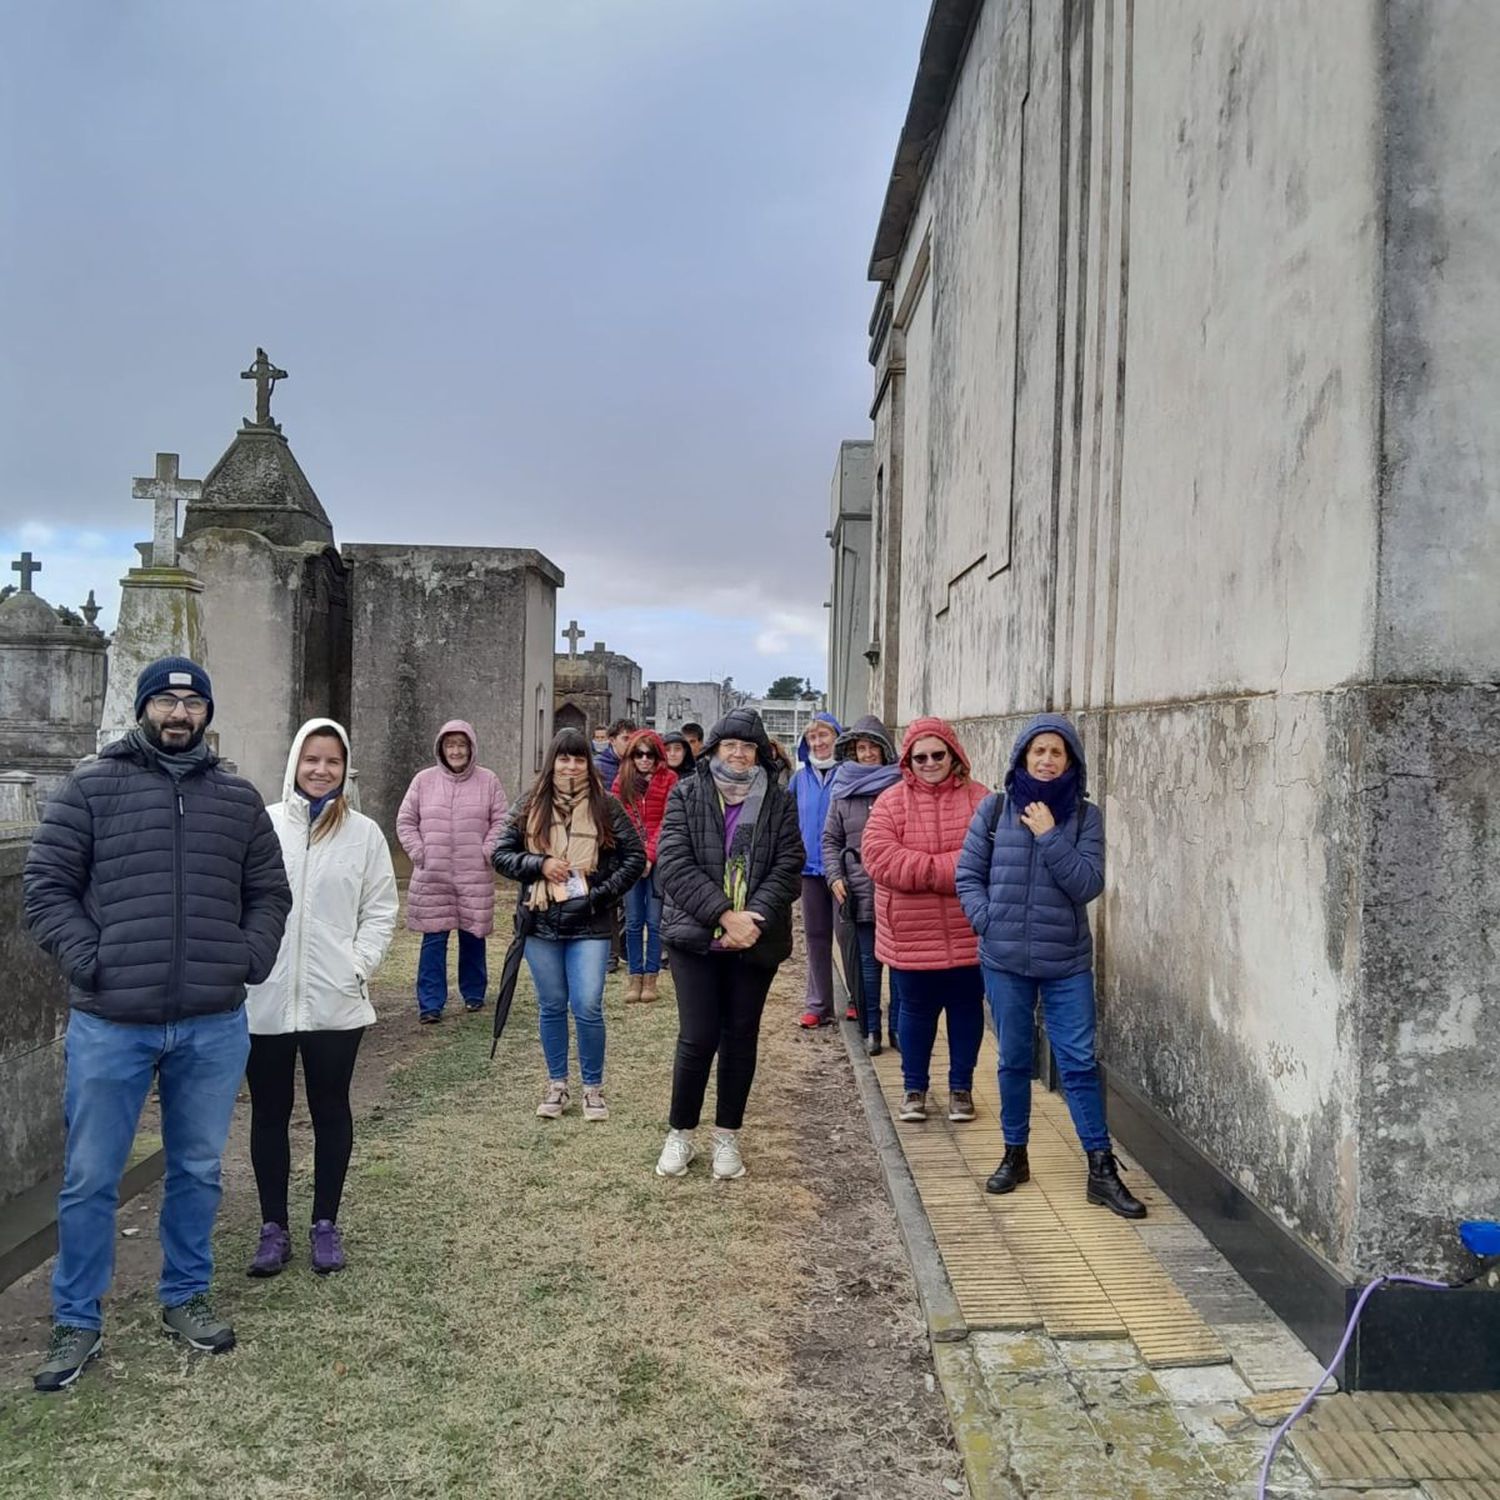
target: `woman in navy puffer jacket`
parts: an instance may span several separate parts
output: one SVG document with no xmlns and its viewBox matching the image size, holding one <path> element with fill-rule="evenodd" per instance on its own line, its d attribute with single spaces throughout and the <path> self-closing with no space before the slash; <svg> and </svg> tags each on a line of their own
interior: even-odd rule
<svg viewBox="0 0 1500 1500">
<path fill-rule="evenodd" d="M 1088 1159 L 1087 1199 L 1127 1218 L 1144 1218 L 1146 1210 L 1121 1183 L 1108 1132 L 1096 1056 L 1092 939 L 1086 909 L 1104 887 L 1104 836 L 1102 812 L 1087 799 L 1087 759 L 1074 725 L 1062 715 L 1035 717 L 1016 738 L 1002 792 L 992 794 L 977 808 L 958 862 L 955 885 L 966 916 L 979 938 L 985 988 L 998 1037 L 1003 1159 L 985 1186 L 992 1193 L 1006 1193 L 1029 1180 L 1028 1148 L 1035 1005 L 1040 992 L 1044 1021 L 1074 1125 Z"/>
</svg>

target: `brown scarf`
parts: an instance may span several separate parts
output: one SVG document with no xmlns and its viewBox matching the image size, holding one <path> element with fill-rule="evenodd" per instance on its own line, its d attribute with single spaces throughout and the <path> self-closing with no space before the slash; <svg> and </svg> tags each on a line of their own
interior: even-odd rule
<svg viewBox="0 0 1500 1500">
<path fill-rule="evenodd" d="M 532 841 L 532 852 L 565 860 L 571 870 L 590 875 L 597 869 L 599 841 L 589 802 L 588 776 L 576 777 L 576 784 L 567 787 L 559 777 L 553 780 L 553 816 L 546 848 L 538 848 Z M 568 899 L 567 885 L 539 879 L 533 883 L 527 905 L 539 912 L 554 903 L 560 904 Z"/>
</svg>

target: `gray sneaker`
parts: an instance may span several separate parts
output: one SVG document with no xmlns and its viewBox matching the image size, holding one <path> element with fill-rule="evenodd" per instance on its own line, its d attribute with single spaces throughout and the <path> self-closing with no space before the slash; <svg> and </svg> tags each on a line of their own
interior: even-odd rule
<svg viewBox="0 0 1500 1500">
<path fill-rule="evenodd" d="M 235 1347 L 235 1336 L 231 1325 L 216 1316 L 211 1301 L 205 1293 L 199 1293 L 184 1303 L 174 1307 L 163 1307 L 162 1314 L 163 1331 L 168 1335 L 182 1340 L 197 1350 L 214 1353 L 227 1352 Z"/>
<path fill-rule="evenodd" d="M 49 1393 L 65 1389 L 78 1379 L 89 1362 L 100 1354 L 102 1347 L 102 1335 L 99 1329 L 87 1329 L 65 1324 L 53 1324 L 46 1360 L 34 1374 L 34 1387 L 37 1392 Z"/>
</svg>

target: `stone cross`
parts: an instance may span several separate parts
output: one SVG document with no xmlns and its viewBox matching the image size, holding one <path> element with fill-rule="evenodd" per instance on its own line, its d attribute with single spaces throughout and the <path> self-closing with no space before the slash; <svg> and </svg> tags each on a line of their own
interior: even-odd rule
<svg viewBox="0 0 1500 1500">
<path fill-rule="evenodd" d="M 80 608 L 80 612 L 90 627 L 94 627 L 102 607 L 96 602 L 95 591 L 91 588 L 86 601 Z"/>
<path fill-rule="evenodd" d="M 179 454 L 157 452 L 154 478 L 134 478 L 132 492 L 133 498 L 153 501 L 155 506 L 153 541 L 151 555 L 147 565 L 160 568 L 177 566 L 177 507 L 179 501 L 191 502 L 201 497 L 203 487 L 201 481 L 179 479 Z"/>
<path fill-rule="evenodd" d="M 287 372 L 274 366 L 263 349 L 257 348 L 255 361 L 249 369 L 241 373 L 241 378 L 256 381 L 256 413 L 255 424 L 259 426 L 271 426 L 270 402 L 276 381 L 288 378 Z"/>
<path fill-rule="evenodd" d="M 43 569 L 43 565 L 33 560 L 32 554 L 28 551 L 23 551 L 19 559 L 11 563 L 11 569 L 19 574 L 21 579 L 19 589 L 21 593 L 33 593 L 32 576 Z"/>
<path fill-rule="evenodd" d="M 559 633 L 569 641 L 569 657 L 576 658 L 578 654 L 577 646 L 579 640 L 583 638 L 585 633 L 579 626 L 577 620 L 571 620 L 568 629 Z"/>
</svg>

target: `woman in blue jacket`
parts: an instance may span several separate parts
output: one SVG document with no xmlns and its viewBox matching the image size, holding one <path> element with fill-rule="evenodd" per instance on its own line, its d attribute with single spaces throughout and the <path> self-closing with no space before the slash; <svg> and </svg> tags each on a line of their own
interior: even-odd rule
<svg viewBox="0 0 1500 1500">
<path fill-rule="evenodd" d="M 797 753 L 801 766 L 792 776 L 788 788 L 796 802 L 800 832 L 807 858 L 802 871 L 801 899 L 807 955 L 807 983 L 804 1009 L 798 1024 L 811 1030 L 835 1020 L 832 977 L 833 899 L 823 874 L 822 835 L 829 811 L 836 760 L 836 743 L 842 727 L 831 713 L 818 712 L 799 741 Z"/>
<path fill-rule="evenodd" d="M 1035 717 L 1016 738 L 1002 792 L 992 794 L 977 808 L 958 862 L 955 889 L 979 940 L 983 977 L 999 1043 L 999 1080 L 1004 1157 L 985 1185 L 991 1193 L 1006 1194 L 1030 1179 L 1028 1152 L 1035 1006 L 1040 993 L 1043 1019 L 1073 1122 L 1088 1159 L 1087 1199 L 1131 1220 L 1146 1217 L 1146 1210 L 1122 1183 L 1108 1132 L 1096 1056 L 1092 937 L 1085 907 L 1104 890 L 1104 835 L 1102 813 L 1087 797 L 1087 761 L 1074 725 L 1060 714 Z"/>
</svg>

